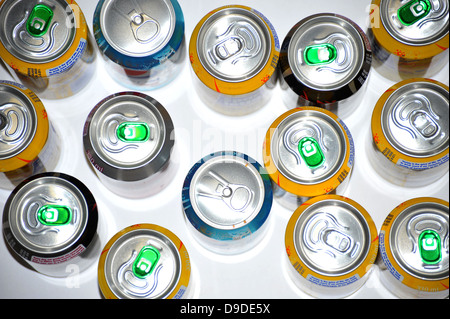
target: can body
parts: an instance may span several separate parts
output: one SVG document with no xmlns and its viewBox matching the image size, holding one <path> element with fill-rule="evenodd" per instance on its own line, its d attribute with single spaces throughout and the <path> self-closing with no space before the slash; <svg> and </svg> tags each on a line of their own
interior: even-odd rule
<svg viewBox="0 0 450 319">
<path fill-rule="evenodd" d="M 175 78 L 182 66 L 185 48 L 184 35 L 184 17 L 180 6 L 176 0 L 145 1 L 141 0 L 101 0 L 97 5 L 94 15 L 94 33 L 97 44 L 106 61 L 106 67 L 113 79 L 121 84 L 133 89 L 149 90 L 158 88 L 165 85 Z"/>
<path fill-rule="evenodd" d="M 92 38 L 89 32 L 85 18 L 79 6 L 73 1 L 55 0 L 49 1 L 45 4 L 35 1 L 13 1 L 5 0 L 0 2 L 0 18 L 2 25 L 0 36 L 0 56 L 11 69 L 14 76 L 25 85 L 31 89 L 42 98 L 49 99 L 55 99 L 68 97 L 82 90 L 89 82 L 93 75 L 94 69 L 93 65 L 96 56 Z"/>
<path fill-rule="evenodd" d="M 427 185 L 442 177 L 448 170 L 449 122 L 448 118 L 449 110 L 449 95 L 448 86 L 436 81 L 428 79 L 410 79 L 397 83 L 390 88 L 379 98 L 373 112 L 371 122 L 373 142 L 369 152 L 372 165 L 378 173 L 390 182 L 397 185 L 410 187 Z"/>
<path fill-rule="evenodd" d="M 341 119 L 349 115 L 355 110 L 364 94 L 365 85 L 371 68 L 372 56 L 371 48 L 367 37 L 357 24 L 345 17 L 335 14 L 316 14 L 303 19 L 289 31 L 283 42 L 280 53 L 280 76 L 283 100 L 288 108 L 293 108 L 301 106 L 316 106 L 323 107 L 337 114 Z"/>
<path fill-rule="evenodd" d="M 0 81 L 0 187 L 11 190 L 25 179 L 35 174 L 46 172 L 54 170 L 58 162 L 60 154 L 60 141 L 58 136 L 48 119 L 46 111 L 43 104 L 36 94 L 22 85 L 14 82 Z"/>
<path fill-rule="evenodd" d="M 389 0 L 372 0 L 370 17 L 371 25 L 369 32 L 374 54 L 374 66 L 377 71 L 389 79 L 397 82 L 408 78 L 431 77 L 441 70 L 448 61 L 449 36 L 448 31 L 448 4 L 444 1 L 411 1 L 406 3 Z"/>
<path fill-rule="evenodd" d="M 381 270 L 380 279 L 385 286 L 396 295 L 402 298 L 448 298 L 449 292 L 449 255 L 448 246 L 449 224 L 449 202 L 436 198 L 424 197 L 409 200 L 396 207 L 386 218 L 382 226 L 379 237 L 380 248 L 378 261 Z"/>
<path fill-rule="evenodd" d="M 189 46 L 189 55 L 192 68 L 194 85 L 200 97 L 206 105 L 221 113 L 234 116 L 247 114 L 256 111 L 269 101 L 276 79 L 276 68 L 279 57 L 279 40 L 273 27 L 266 17 L 251 7 L 237 6 L 226 6 L 215 9 L 201 19 L 192 33 Z"/>
<path fill-rule="evenodd" d="M 275 120 L 269 128 L 266 134 L 263 149 L 264 164 L 271 178 L 275 198 L 285 207 L 294 210 L 309 198 L 330 193 L 342 195 L 350 178 L 354 161 L 354 143 L 350 132 L 342 120 L 329 111 L 316 107 L 301 107 L 286 112 Z"/>
<path fill-rule="evenodd" d="M 294 212 L 287 225 L 285 236 L 285 242 L 288 259 L 288 270 L 292 279 L 301 289 L 315 297 L 324 298 L 341 298 L 352 294 L 364 284 L 370 274 L 370 270 L 376 259 L 378 248 L 378 238 L 375 224 L 370 216 L 362 206 L 350 199 L 335 195 L 322 195 L 309 200 L 302 205 Z"/>
<path fill-rule="evenodd" d="M 113 192 L 121 196 L 132 198 L 140 198 L 155 194 L 162 190 L 170 182 L 175 170 L 175 166 L 170 159 L 174 143 L 174 128 L 170 116 L 162 105 L 152 98 L 144 94 L 136 92 L 123 92 L 108 96 L 97 104 L 88 116 L 84 127 L 83 140 L 86 156 L 102 183 Z"/>
<path fill-rule="evenodd" d="M 186 221 L 199 243 L 212 251 L 224 254 L 238 254 L 253 248 L 260 240 L 265 233 L 267 222 L 272 204 L 272 191 L 269 179 L 264 169 L 252 158 L 242 153 L 224 151 L 211 154 L 203 158 L 193 166 L 187 175 L 183 185 L 182 194 L 182 200 Z"/>
<path fill-rule="evenodd" d="M 70 265 L 76 265 L 81 272 L 94 263 L 100 250 L 97 234 L 98 215 L 96 202 L 90 191 L 78 180 L 71 176 L 60 173 L 44 173 L 32 176 L 24 181 L 11 193 L 5 205 L 3 216 L 3 231 L 6 241 L 14 252 L 15 252 L 37 271 L 48 276 L 59 277 L 67 276 L 72 273 L 66 269 Z"/>
<path fill-rule="evenodd" d="M 98 268 L 98 283 L 104 297 L 108 299 L 174 299 L 189 298 L 192 291 L 191 264 L 187 249 L 176 235 L 163 227 L 151 224 L 137 224 L 126 228 L 119 232 L 110 239 L 101 253 Z"/>
</svg>

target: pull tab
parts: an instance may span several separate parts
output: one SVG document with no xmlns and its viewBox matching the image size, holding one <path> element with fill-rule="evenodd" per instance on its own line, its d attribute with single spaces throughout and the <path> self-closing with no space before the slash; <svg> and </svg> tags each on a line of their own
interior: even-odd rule
<svg viewBox="0 0 450 319">
<path fill-rule="evenodd" d="M 440 237 L 435 231 L 431 230 L 426 230 L 421 233 L 419 237 L 419 249 L 421 258 L 424 263 L 429 265 L 436 264 L 440 262 L 442 258 L 441 251 L 441 242 Z"/>
<path fill-rule="evenodd" d="M 42 4 L 37 4 L 33 9 L 27 20 L 26 25 L 27 30 L 30 35 L 34 37 L 40 37 L 46 34 L 53 18 L 54 13 L 53 13 L 52 9 L 47 6 Z"/>
<path fill-rule="evenodd" d="M 124 122 L 118 126 L 116 133 L 119 140 L 123 142 L 130 143 L 142 143 L 148 141 L 150 138 L 150 128 L 147 123 L 133 122 Z"/>
<path fill-rule="evenodd" d="M 327 43 L 325 44 L 312 45 L 305 48 L 304 53 L 304 58 L 305 62 L 309 65 L 320 65 L 332 63 L 337 57 L 337 50 L 335 46 L 331 44 Z"/>
<path fill-rule="evenodd" d="M 301 156 L 306 163 L 308 167 L 313 169 L 318 167 L 322 165 L 325 161 L 325 157 L 317 141 L 313 138 L 309 137 L 306 137 L 301 139 L 298 145 L 298 149 Z"/>
<path fill-rule="evenodd" d="M 132 269 L 134 275 L 139 278 L 143 279 L 149 276 L 154 270 L 161 256 L 159 250 L 152 246 L 144 246 L 139 253 L 133 264 Z"/>
<path fill-rule="evenodd" d="M 131 20 L 130 25 L 134 36 L 137 41 L 141 43 L 147 43 L 151 41 L 159 34 L 160 30 L 160 26 L 158 22 L 154 19 L 144 13 L 137 13 L 136 10 L 132 10 L 128 15 Z"/>
<path fill-rule="evenodd" d="M 429 0 L 413 0 L 398 9 L 397 15 L 401 23 L 407 26 L 411 25 L 427 16 L 431 10 L 431 4 Z"/>
<path fill-rule="evenodd" d="M 413 112 L 411 116 L 411 122 L 413 126 L 423 137 L 428 138 L 433 136 L 438 131 L 439 127 L 431 117 L 425 112 L 421 111 Z"/>
<path fill-rule="evenodd" d="M 49 226 L 59 226 L 66 225 L 71 222 L 72 218 L 72 210 L 68 206 L 54 205 L 44 205 L 38 210 L 37 217 L 39 222 L 44 225 Z"/>
</svg>

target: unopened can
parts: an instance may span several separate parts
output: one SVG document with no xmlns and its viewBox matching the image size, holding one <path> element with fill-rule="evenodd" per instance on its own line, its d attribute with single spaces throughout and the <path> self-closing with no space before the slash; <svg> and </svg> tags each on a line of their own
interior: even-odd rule
<svg viewBox="0 0 450 319">
<path fill-rule="evenodd" d="M 98 283 L 104 297 L 108 299 L 174 299 L 189 298 L 192 292 L 191 267 L 191 262 L 186 248 L 181 240 L 169 230 L 157 225 L 149 224 L 137 224 L 126 228 L 114 235 L 108 242 L 101 253 L 98 268 Z"/>
<path fill-rule="evenodd" d="M 280 79 L 284 102 L 288 108 L 293 108 L 307 105 L 324 107 L 336 113 L 342 118 L 350 114 L 359 104 L 356 96 L 362 97 L 369 74 L 372 60 L 372 53 L 368 38 L 357 24 L 345 17 L 337 14 L 322 13 L 310 16 L 297 23 L 288 33 L 284 40 L 281 48 L 279 65 L 281 73 Z"/>
<path fill-rule="evenodd" d="M 448 298 L 449 294 L 449 202 L 440 199 L 428 197 L 409 199 L 395 208 L 386 218 L 381 228 L 379 239 L 379 250 L 380 280 L 389 290 L 399 297 L 404 298 Z"/>
<path fill-rule="evenodd" d="M 74 177 L 60 173 L 44 173 L 35 175 L 21 183 L 11 194 L 7 200 L 3 213 L 3 233 L 10 248 L 40 273 L 55 277 L 64 277 L 73 273 L 73 266 L 78 267 L 76 271 L 82 271 L 94 263 L 100 251 L 97 233 L 98 215 L 96 201 L 87 187 Z"/>
<path fill-rule="evenodd" d="M 394 81 L 399 81 L 410 78 L 423 77 L 433 77 L 448 61 L 449 33 L 449 5 L 447 0 L 432 1 L 428 0 L 397 1 L 391 0 L 373 0 L 371 6 L 369 36 L 371 40 L 374 54 L 374 67 L 384 76 Z"/>
<path fill-rule="evenodd" d="M 269 128 L 266 134 L 263 149 L 264 164 L 271 179 L 275 197 L 285 207 L 294 210 L 311 197 L 330 193 L 342 195 L 350 178 L 354 161 L 354 143 L 350 132 L 344 122 L 330 111 L 316 107 L 301 107 L 286 112 L 276 119 Z"/>
<path fill-rule="evenodd" d="M 286 252 L 289 260 L 288 269 L 291 278 L 298 287 L 312 296 L 320 298 L 343 298 L 353 293 L 363 286 L 369 276 L 371 268 L 376 260 L 378 249 L 378 233 L 374 222 L 366 210 L 356 202 L 348 198 L 335 195 L 323 195 L 311 199 L 304 203 L 294 212 L 287 225 L 285 237 Z"/>
<path fill-rule="evenodd" d="M 444 175 L 449 169 L 449 87 L 437 81 L 426 79 L 409 79 L 398 83 L 389 88 L 378 100 L 373 112 L 371 125 L 373 140 L 372 147 L 369 146 L 370 161 L 377 172 L 390 182 L 402 186 L 422 186 L 432 183 Z"/>
<path fill-rule="evenodd" d="M 257 10 L 244 6 L 233 5 L 218 8 L 210 12 L 199 21 L 191 36 L 189 48 L 189 53 L 192 69 L 195 74 L 193 78 L 194 84 L 201 99 L 211 108 L 226 115 L 242 115 L 250 113 L 260 108 L 269 101 L 276 79 L 275 72 L 279 57 L 279 40 L 274 28 L 267 18 Z"/>
<path fill-rule="evenodd" d="M 128 87 L 145 90 L 158 88 L 170 82 L 179 73 L 183 61 L 182 57 L 185 49 L 184 40 L 184 18 L 182 10 L 177 0 L 156 0 L 152 1 L 138 0 L 100 0 L 97 5 L 94 15 L 94 33 L 97 44 L 107 62 L 106 67 L 114 80 Z"/>
<path fill-rule="evenodd" d="M 253 158 L 241 153 L 224 151 L 214 153 L 204 157 L 191 168 L 187 175 L 183 185 L 182 194 L 182 201 L 186 220 L 189 226 L 198 242 L 208 249 L 223 254 L 238 254 L 253 248 L 261 239 L 267 229 L 268 219 L 272 204 L 272 189 L 266 172 Z"/>
<path fill-rule="evenodd" d="M 163 189 L 171 180 L 175 167 L 171 162 L 171 155 L 174 144 L 174 127 L 170 115 L 158 101 L 144 94 L 137 92 L 121 92 L 107 97 L 98 103 L 92 110 L 88 116 L 84 127 L 83 140 L 85 153 L 101 182 L 113 192 L 121 196 L 132 198 L 140 198 L 155 194 Z"/>
<path fill-rule="evenodd" d="M 55 0 L 40 1 L 36 0 L 1 0 L 0 5 L 0 56 L 11 69 L 13 74 L 24 84 L 35 92 L 42 98 L 50 99 L 65 98 L 78 92 L 86 86 L 92 77 L 94 70 L 93 64 L 96 56 L 92 41 L 83 13 L 75 1 Z"/>
<path fill-rule="evenodd" d="M 15 82 L 4 81 L 0 81 L 0 188 L 9 189 L 11 190 L 26 178 L 36 174 L 54 170 L 58 162 L 60 155 L 60 142 L 57 134 L 48 119 L 47 113 L 43 104 L 34 92 Z"/>
</svg>

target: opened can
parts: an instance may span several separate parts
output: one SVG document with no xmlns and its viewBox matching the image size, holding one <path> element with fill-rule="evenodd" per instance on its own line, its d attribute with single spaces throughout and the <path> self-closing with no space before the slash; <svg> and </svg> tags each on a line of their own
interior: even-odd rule
<svg viewBox="0 0 450 319">
<path fill-rule="evenodd" d="M 410 79 L 398 83 L 389 88 L 378 100 L 372 115 L 372 130 L 373 142 L 369 152 L 372 165 L 379 174 L 390 182 L 402 186 L 423 186 L 431 183 L 442 177 L 449 169 L 449 87 L 437 81 L 426 79 Z"/>
<path fill-rule="evenodd" d="M 6 189 L 12 189 L 25 179 L 33 175 L 49 171 L 53 171 L 57 164 L 60 156 L 60 142 L 57 134 L 48 119 L 47 113 L 43 104 L 36 94 L 22 85 L 14 82 L 4 81 L 0 81 L 0 187 Z"/>
<path fill-rule="evenodd" d="M 179 73 L 183 62 L 184 40 L 184 17 L 180 6 L 176 0 L 159 0 L 155 1 L 133 0 L 100 0 L 97 5 L 94 15 L 94 33 L 97 44 L 107 63 L 106 67 L 114 80 L 130 88 L 146 90 L 160 87 L 170 82 Z"/>
<path fill-rule="evenodd" d="M 242 153 L 222 151 L 208 155 L 195 164 L 188 173 L 184 182 L 182 192 L 182 201 L 186 220 L 198 242 L 210 250 L 224 254 L 238 254 L 253 248 L 261 239 L 265 231 L 272 204 L 272 189 L 266 172 L 254 159 Z"/>
<path fill-rule="evenodd" d="M 378 236 L 375 224 L 371 217 L 363 207 L 351 199 L 335 195 L 322 195 L 309 200 L 296 209 L 288 223 L 285 235 L 286 252 L 289 260 L 288 269 L 291 278 L 298 287 L 312 296 L 320 298 L 343 298 L 353 293 L 363 286 L 368 278 L 372 266 L 376 260 L 378 249 Z"/>
<path fill-rule="evenodd" d="M 342 195 L 350 178 L 354 161 L 354 143 L 350 132 L 344 122 L 328 110 L 316 107 L 301 107 L 286 112 L 276 119 L 269 128 L 266 134 L 263 149 L 264 164 L 271 179 L 275 197 L 285 207 L 294 210 L 311 197 L 330 193 Z"/>
<path fill-rule="evenodd" d="M 85 153 L 101 182 L 109 189 L 120 196 L 132 198 L 140 198 L 155 194 L 162 190 L 171 180 L 175 166 L 171 163 L 170 159 L 174 142 L 174 127 L 170 116 L 164 107 L 156 100 L 144 94 L 137 92 L 121 92 L 107 97 L 98 103 L 92 110 L 88 116 L 84 127 L 83 140 Z"/>
<path fill-rule="evenodd" d="M 372 60 L 372 53 L 368 38 L 356 23 L 341 15 L 324 13 L 310 16 L 300 21 L 290 30 L 285 38 L 281 48 L 279 65 L 281 73 L 280 79 L 284 102 L 288 108 L 294 108 L 300 106 L 316 106 L 323 107 L 334 112 L 342 118 L 352 113 L 357 107 L 360 100 L 356 96 L 363 97 L 365 85 L 368 79 Z"/>
<path fill-rule="evenodd" d="M 169 230 L 153 224 L 137 224 L 126 228 L 114 235 L 108 242 L 101 253 L 98 268 L 98 283 L 104 297 L 108 299 L 174 299 L 189 298 L 192 291 L 191 274 L 191 264 L 187 249 L 179 238 Z"/>
<path fill-rule="evenodd" d="M 440 199 L 428 197 L 409 199 L 395 208 L 386 218 L 382 226 L 379 237 L 379 250 L 380 280 L 388 289 L 401 298 L 448 298 L 449 290 L 449 203 Z"/>
<path fill-rule="evenodd" d="M 83 13 L 75 1 L 55 0 L 48 0 L 44 2 L 36 0 L 21 0 L 17 1 L 3 0 L 0 3 L 0 56 L 10 68 L 19 81 L 34 91 L 40 98 L 51 99 L 64 98 L 75 94 L 84 88 L 89 82 L 93 75 L 94 69 L 93 65 L 96 56 L 92 41 Z"/>
<path fill-rule="evenodd" d="M 21 183 L 11 194 L 7 200 L 3 213 L 3 233 L 10 248 L 40 273 L 55 277 L 65 277 L 72 274 L 72 270 L 67 267 L 74 264 L 81 272 L 94 263 L 100 251 L 97 233 L 98 215 L 96 201 L 87 187 L 74 177 L 60 173 L 44 173 L 35 175 Z"/>
<path fill-rule="evenodd" d="M 195 76 L 193 76 L 194 84 L 201 99 L 214 110 L 227 115 L 243 115 L 256 111 L 269 101 L 276 79 L 275 72 L 279 57 L 279 41 L 275 30 L 266 17 L 254 9 L 243 6 L 234 5 L 220 7 L 210 12 L 199 21 L 191 36 L 189 48 L 190 63 Z"/>
<path fill-rule="evenodd" d="M 381 74 L 389 79 L 397 82 L 408 78 L 431 77 L 441 70 L 448 61 L 449 33 L 449 26 L 448 1 L 441 0 L 437 1 L 423 0 L 402 1 L 384 0 L 372 0 L 370 17 L 371 25 L 369 32 L 374 54 L 374 66 Z"/>
</svg>

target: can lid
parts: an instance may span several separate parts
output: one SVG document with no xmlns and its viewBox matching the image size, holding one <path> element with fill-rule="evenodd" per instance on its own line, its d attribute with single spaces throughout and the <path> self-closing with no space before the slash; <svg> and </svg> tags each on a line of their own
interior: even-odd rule
<svg viewBox="0 0 450 319">
<path fill-rule="evenodd" d="M 101 166 L 100 171 L 104 174 L 115 179 L 127 181 L 134 181 L 143 179 L 156 173 L 169 161 L 172 148 L 174 144 L 173 135 L 173 124 L 169 115 L 162 105 L 149 96 L 135 92 L 122 92 L 108 97 L 97 104 L 91 112 L 86 122 L 87 128 L 84 135 L 84 143 L 85 149 L 89 156 L 95 157 L 95 162 Z"/>
<path fill-rule="evenodd" d="M 413 81 L 409 81 L 398 83 L 395 88 L 386 92 L 384 97 L 380 98 L 380 105 L 377 104 L 376 109 L 382 108 L 380 117 L 382 132 L 389 144 L 399 152 L 407 156 L 420 159 L 430 158 L 448 151 L 449 139 L 449 122 L 448 118 L 449 108 L 449 94 L 448 89 L 437 83 L 424 79 L 416 79 Z M 371 130 L 376 130 L 376 124 Z M 374 114 L 378 114 L 377 110 Z"/>
<path fill-rule="evenodd" d="M 0 29 L 0 40 L 9 52 L 17 58 L 30 63 L 45 63 L 53 61 L 62 56 L 71 46 L 75 38 L 76 30 L 76 24 L 71 22 L 74 18 L 74 13 L 65 0 L 50 0 L 42 2 L 36 0 L 32 1 L 18 0 L 20 1 L 4 1 L 0 9 L 0 19 L 2 27 Z"/>
<path fill-rule="evenodd" d="M 187 252 L 177 237 L 164 228 L 143 224 L 129 227 L 115 235 L 108 243 L 103 251 L 99 265 L 99 283 L 105 297 L 126 298 L 149 298 L 154 299 L 167 298 L 176 293 L 180 287 L 185 290 L 189 282 L 190 271 L 186 266 L 186 262 L 189 266 L 189 259 Z"/>
<path fill-rule="evenodd" d="M 413 46 L 421 46 L 430 44 L 438 41 L 448 34 L 448 30 L 449 26 L 448 21 L 449 16 L 448 11 L 448 2 L 444 1 L 415 0 L 404 2 L 389 0 L 383 0 L 380 4 L 380 14 L 381 20 L 388 33 L 399 42 Z"/>
</svg>

